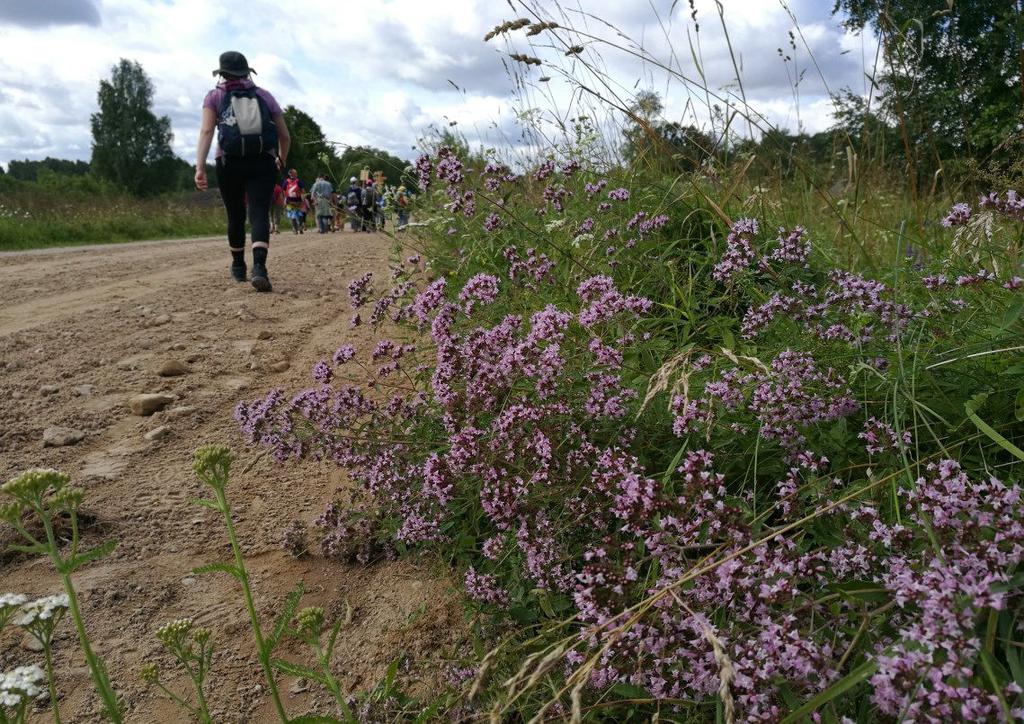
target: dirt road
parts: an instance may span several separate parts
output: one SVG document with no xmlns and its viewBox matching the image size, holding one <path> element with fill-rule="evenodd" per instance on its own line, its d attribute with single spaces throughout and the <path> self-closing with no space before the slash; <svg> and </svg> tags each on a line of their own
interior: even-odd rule
<svg viewBox="0 0 1024 724">
<path fill-rule="evenodd" d="M 159 662 L 171 690 L 188 691 L 152 634 L 167 620 L 188 616 L 212 629 L 217 646 L 210 697 L 217 721 L 273 721 L 273 710 L 266 700 L 246 618 L 235 582 L 225 575 L 192 576 L 193 567 L 226 559 L 230 553 L 218 514 L 189 502 L 203 492 L 190 470 L 192 450 L 206 442 L 229 443 L 239 455 L 235 470 L 252 467 L 232 480 L 228 493 L 254 582 L 258 609 L 269 619 L 289 589 L 302 580 L 307 592 L 302 605 L 319 605 L 336 617 L 351 603 L 355 613 L 336 654 L 335 669 L 350 692 L 371 687 L 395 658 L 405 653 L 412 662 L 408 678 L 435 680 L 463 625 L 448 582 L 406 561 L 351 568 L 315 554 L 296 561 L 280 549 L 280 533 L 296 517 L 310 523 L 345 482 L 336 469 L 312 464 L 277 465 L 243 446 L 231 413 L 238 399 L 251 399 L 275 386 L 294 391 L 310 383 L 309 368 L 346 341 L 365 346 L 370 333 L 348 328 L 347 282 L 367 269 L 386 278 L 391 240 L 383 235 L 349 233 L 274 237 L 269 266 L 275 292 L 264 295 L 229 279 L 227 245 L 223 239 L 134 244 L 0 255 L 0 473 L 4 479 L 30 466 L 61 468 L 86 488 L 87 544 L 118 538 L 116 553 L 76 574 L 88 628 L 125 703 L 127 722 L 179 722 L 184 715 L 139 681 L 138 670 L 143 663 Z M 67 722 L 98 720 L 99 706 L 69 624 L 63 623 L 57 645 L 61 713 Z M 58 591 L 58 581 L 44 560 L 6 553 L 0 560 L 0 590 L 42 595 Z M 327 695 L 317 685 L 284 677 L 282 689 L 289 714 L 330 711 Z M 42 661 L 15 629 L 0 637 L 0 669 Z M 166 393 L 176 400 L 149 418 L 130 414 L 127 400 L 138 393 Z M 55 426 L 83 436 L 71 445 L 43 447 L 44 432 Z M 180 363 L 188 372 L 166 378 L 156 373 L 165 362 Z M 290 644 L 285 657 L 300 650 Z"/>
</svg>

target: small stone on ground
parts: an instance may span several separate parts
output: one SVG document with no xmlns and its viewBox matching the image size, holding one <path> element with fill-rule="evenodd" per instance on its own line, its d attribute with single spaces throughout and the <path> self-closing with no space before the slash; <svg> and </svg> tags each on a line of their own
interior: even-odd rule
<svg viewBox="0 0 1024 724">
<path fill-rule="evenodd" d="M 157 394 L 142 394 L 136 395 L 129 400 L 129 406 L 132 413 L 141 416 L 148 416 L 162 409 L 175 400 L 175 398 L 169 395 L 156 393 Z"/>
<path fill-rule="evenodd" d="M 86 436 L 84 431 L 57 426 L 46 427 L 43 433 L 43 447 L 61 447 L 73 445 L 81 441 Z"/>
<path fill-rule="evenodd" d="M 158 369 L 157 374 L 163 377 L 167 377 L 184 375 L 190 372 L 190 369 L 183 363 L 177 360 L 169 359 L 163 362 Z"/>
<path fill-rule="evenodd" d="M 168 426 L 162 425 L 151 430 L 144 434 L 144 439 L 151 441 L 155 441 L 163 439 L 169 434 L 170 430 Z"/>
</svg>

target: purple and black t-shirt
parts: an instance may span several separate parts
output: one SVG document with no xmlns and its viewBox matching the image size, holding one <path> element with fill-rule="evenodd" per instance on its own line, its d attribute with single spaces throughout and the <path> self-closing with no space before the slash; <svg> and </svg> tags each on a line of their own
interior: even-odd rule
<svg viewBox="0 0 1024 724">
<path fill-rule="evenodd" d="M 275 118 L 283 113 L 278 103 L 269 91 L 256 87 L 251 79 L 239 79 L 237 80 L 221 81 L 215 88 L 207 93 L 203 102 L 203 109 L 210 108 L 216 114 L 219 110 L 226 94 L 231 91 L 255 89 L 256 94 L 264 100 L 268 107 L 271 117 Z M 218 143 L 215 158 L 221 157 L 223 152 Z"/>
</svg>

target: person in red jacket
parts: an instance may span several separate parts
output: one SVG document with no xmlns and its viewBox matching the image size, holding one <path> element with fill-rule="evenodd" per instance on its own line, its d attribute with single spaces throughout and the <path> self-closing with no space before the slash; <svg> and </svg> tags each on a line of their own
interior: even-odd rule
<svg viewBox="0 0 1024 724">
<path fill-rule="evenodd" d="M 289 169 L 288 177 L 284 180 L 283 191 L 288 217 L 292 226 L 294 234 L 301 234 L 304 230 L 305 215 L 303 209 L 303 202 L 305 194 L 305 188 L 303 182 L 298 178 L 297 169 Z"/>
</svg>

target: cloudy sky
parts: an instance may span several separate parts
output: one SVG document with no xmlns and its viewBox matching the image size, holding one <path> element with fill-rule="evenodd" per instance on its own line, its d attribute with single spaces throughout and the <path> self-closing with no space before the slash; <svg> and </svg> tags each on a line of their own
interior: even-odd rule
<svg viewBox="0 0 1024 724">
<path fill-rule="evenodd" d="M 594 95 L 579 84 L 613 102 L 624 102 L 639 89 L 652 88 L 664 98 L 666 119 L 705 123 L 708 105 L 747 107 L 777 126 L 814 132 L 830 126 L 829 92 L 846 87 L 865 93 L 865 75 L 874 61 L 876 44 L 871 34 L 847 34 L 830 14 L 831 0 L 722 0 L 728 44 L 714 0 L 454 0 L 378 0 L 340 3 L 335 0 L 219 2 L 215 0 L 0 0 L 0 160 L 52 157 L 90 159 L 89 115 L 95 111 L 97 85 L 121 57 L 140 61 L 155 85 L 155 113 L 172 118 L 175 152 L 192 162 L 201 103 L 221 50 L 242 50 L 258 73 L 255 81 L 273 92 L 282 105 L 293 104 L 313 115 L 332 142 L 374 145 L 406 158 L 427 127 L 453 124 L 475 144 L 497 145 L 518 142 L 517 116 L 528 110 L 548 120 L 594 105 Z M 484 43 L 483 36 L 498 23 L 519 16 L 555 21 L 562 27 L 530 38 L 520 29 Z M 508 59 L 510 51 L 543 58 L 545 66 L 529 68 Z M 575 44 L 585 48 L 578 57 L 566 57 L 564 50 Z M 743 80 L 738 85 L 728 43 Z"/>
</svg>

